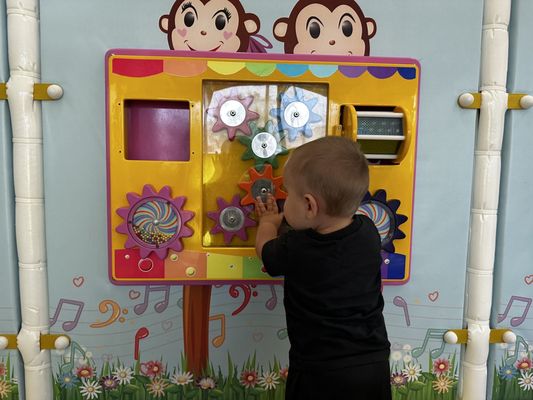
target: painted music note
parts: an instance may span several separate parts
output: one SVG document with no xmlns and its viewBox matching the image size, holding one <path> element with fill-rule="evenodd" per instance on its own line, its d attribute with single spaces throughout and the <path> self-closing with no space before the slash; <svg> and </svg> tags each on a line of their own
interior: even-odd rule
<svg viewBox="0 0 533 400">
<path fill-rule="evenodd" d="M 73 370 L 75 366 L 75 353 L 78 352 L 82 355 L 85 360 L 86 356 L 86 352 L 79 345 L 79 344 L 74 341 L 71 341 L 69 348 L 70 348 L 70 352 L 69 361 L 65 363 L 63 363 L 60 367 L 61 372 L 64 373 L 71 373 Z"/>
<path fill-rule="evenodd" d="M 142 303 L 134 306 L 134 312 L 138 315 L 143 314 L 146 310 L 148 306 L 149 300 L 149 296 L 151 292 L 157 292 L 161 291 L 164 292 L 164 300 L 160 301 L 155 304 L 154 308 L 156 312 L 161 313 L 167 308 L 169 301 L 170 290 L 170 286 L 146 286 L 145 289 L 144 299 Z"/>
<path fill-rule="evenodd" d="M 234 298 L 238 298 L 239 294 L 238 288 L 242 289 L 244 296 L 243 303 L 237 309 L 232 312 L 232 316 L 239 314 L 249 303 L 251 296 L 257 297 L 258 292 L 251 289 L 256 287 L 255 283 L 250 285 L 246 284 L 238 284 L 236 285 L 232 285 L 229 289 L 229 294 Z"/>
<path fill-rule="evenodd" d="M 395 296 L 393 300 L 393 304 L 403 309 L 404 311 L 404 315 L 407 327 L 408 325 L 409 327 L 411 323 L 407 303 L 403 297 L 399 296 Z"/>
<path fill-rule="evenodd" d="M 78 323 L 83 309 L 85 304 L 82 301 L 72 300 L 61 298 L 59 301 L 58 305 L 53 316 L 50 320 L 50 327 L 56 323 L 61 312 L 61 310 L 64 304 L 68 304 L 73 305 L 77 307 L 76 315 L 73 320 L 65 321 L 62 325 L 63 330 L 68 332 L 72 330 L 76 327 Z"/>
<path fill-rule="evenodd" d="M 515 345 L 514 352 L 510 357 L 506 358 L 505 363 L 507 365 L 514 365 L 514 363 L 518 360 L 519 354 L 519 349 L 520 345 L 522 345 L 524 349 L 525 352 L 528 352 L 529 347 L 527 343 L 523 338 L 523 337 L 517 335 Z"/>
<path fill-rule="evenodd" d="M 220 320 L 221 324 L 221 334 L 212 339 L 212 343 L 214 347 L 218 348 L 219 347 L 224 343 L 225 339 L 226 331 L 225 318 L 225 314 L 218 314 L 209 317 L 209 321 L 211 321 Z"/>
<path fill-rule="evenodd" d="M 507 317 L 513 303 L 514 302 L 522 302 L 526 303 L 526 306 L 522 314 L 522 315 L 511 318 L 510 322 L 511 326 L 516 327 L 522 324 L 525 320 L 531 306 L 532 300 L 531 298 L 516 296 L 512 295 L 505 309 L 503 314 L 498 314 L 497 320 L 499 324 L 501 322 Z"/>
<path fill-rule="evenodd" d="M 270 289 L 272 294 L 272 297 L 267 300 L 265 304 L 266 308 L 271 311 L 276 307 L 277 303 L 277 296 L 274 285 L 270 285 Z"/>
<path fill-rule="evenodd" d="M 445 329 L 428 329 L 423 342 L 422 346 L 413 349 L 411 353 L 413 358 L 418 358 L 424 353 L 426 349 L 430 339 L 438 340 L 441 342 L 441 346 L 437 349 L 430 349 L 430 355 L 432 359 L 438 358 L 443 352 L 446 344 L 443 339 L 443 337 L 447 330 Z"/>
<path fill-rule="evenodd" d="M 140 354 L 140 340 L 147 338 L 150 334 L 148 329 L 146 327 L 142 327 L 136 332 L 135 336 L 134 351 L 134 358 L 135 360 L 139 360 Z"/>
<path fill-rule="evenodd" d="M 123 314 L 127 314 L 129 310 L 125 309 L 121 309 L 120 305 L 116 302 L 109 299 L 105 299 L 99 303 L 99 309 L 100 313 L 104 314 L 111 311 L 111 315 L 106 321 L 100 322 L 98 321 L 91 324 L 90 323 L 90 327 L 95 328 L 102 328 L 107 326 L 113 323 L 118 319 L 121 323 L 125 322 L 125 318 L 120 316 Z"/>
</svg>

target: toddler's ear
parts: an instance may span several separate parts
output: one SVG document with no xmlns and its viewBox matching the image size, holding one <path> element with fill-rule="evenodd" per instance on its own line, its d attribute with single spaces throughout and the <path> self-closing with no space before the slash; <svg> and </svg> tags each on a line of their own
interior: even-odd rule
<svg viewBox="0 0 533 400">
<path fill-rule="evenodd" d="M 314 218 L 318 215 L 319 209 L 319 205 L 317 199 L 311 194 L 305 194 L 304 197 L 305 200 L 307 205 L 306 216 L 309 219 Z"/>
</svg>

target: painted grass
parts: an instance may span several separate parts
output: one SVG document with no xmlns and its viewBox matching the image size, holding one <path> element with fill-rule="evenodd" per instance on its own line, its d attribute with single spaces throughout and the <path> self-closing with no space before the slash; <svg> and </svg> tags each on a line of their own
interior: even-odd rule
<svg viewBox="0 0 533 400">
<path fill-rule="evenodd" d="M 245 364 L 240 367 L 234 364 L 228 354 L 228 373 L 225 377 L 220 368 L 216 369 L 210 364 L 201 376 L 193 377 L 191 382 L 184 384 L 173 383 L 172 378 L 177 374 L 187 373 L 185 358 L 181 356 L 179 371 L 173 370 L 171 374 L 165 366 L 160 374 L 149 374 L 141 363 L 137 362 L 134 367 L 129 369 L 132 373 L 131 379 L 127 382 L 123 382 L 112 389 L 106 390 L 101 380 L 102 377 L 111 376 L 117 371 L 117 367 L 123 367 L 119 360 L 115 363 L 105 362 L 100 372 L 86 379 L 81 379 L 70 372 L 75 382 L 65 383 L 66 370 L 59 365 L 59 370 L 64 372 L 56 374 L 54 381 L 54 400 L 85 400 L 89 399 L 108 400 L 208 400 L 216 399 L 231 400 L 283 400 L 285 391 L 285 380 L 280 374 L 282 368 L 276 359 L 265 369 L 257 364 L 255 356 L 249 357 Z M 82 394 L 84 382 L 92 382 L 99 385 L 98 389 L 100 393 Z M 268 387 L 261 378 L 265 373 L 273 379 Z M 243 372 L 254 378 L 249 382 L 243 383 Z M 155 388 L 154 383 L 160 383 L 159 390 Z M 95 366 L 89 365 L 93 370 Z"/>
<path fill-rule="evenodd" d="M 285 391 L 286 369 L 275 359 L 267 366 L 258 365 L 255 355 L 248 358 L 243 365 L 236 365 L 228 353 L 227 366 L 228 374 L 223 374 L 220 367 L 216 368 L 211 364 L 201 376 L 194 376 L 185 384 L 175 384 L 176 374 L 188 372 L 185 358 L 181 356 L 178 369 L 170 371 L 161 361 L 150 361 L 162 366 L 160 373 L 150 374 L 146 369 L 147 362 L 139 362 L 128 368 L 119 360 L 104 363 L 100 370 L 96 372 L 94 362 L 88 359 L 88 366 L 92 368 L 94 375 L 84 380 L 76 376 L 77 369 L 65 371 L 64 365 L 60 365 L 54 377 L 54 400 L 195 400 L 210 400 L 214 399 L 233 400 L 283 400 Z M 457 396 L 458 367 L 455 354 L 448 358 L 433 359 L 428 356 L 428 364 L 424 367 L 416 360 L 404 357 L 410 354 L 408 350 L 398 361 L 391 361 L 391 381 L 393 400 L 454 400 Z M 523 383 L 524 373 L 533 373 L 533 368 L 519 370 L 509 361 L 512 357 L 506 352 L 499 366 L 495 366 L 492 394 L 494 400 L 533 400 L 533 389 L 526 388 Z M 108 391 L 104 388 L 100 378 L 113 375 L 119 366 L 126 368 L 132 376 Z M 99 393 L 89 394 L 82 394 L 84 382 L 92 382 L 99 387 Z M 18 400 L 18 385 L 10 383 L 9 393 L 1 400 Z M 0 380 L 11 382 L 12 372 L 9 358 L 0 360 L 6 368 L 6 374 Z M 437 371 L 434 363 L 443 360 L 447 363 L 444 373 Z M 502 372 L 502 368 L 509 365 L 513 367 L 507 376 Z M 270 387 L 265 382 L 265 376 L 272 378 Z M 159 391 L 154 386 L 154 382 L 162 383 Z M 65 377 L 71 377 L 72 382 L 65 382 Z M 204 386 L 200 386 L 203 378 Z M 531 354 L 527 358 L 531 361 Z"/>
<path fill-rule="evenodd" d="M 395 362 L 391 361 L 391 376 L 392 396 L 393 400 L 455 400 L 457 393 L 457 375 L 458 367 L 456 363 L 456 356 L 455 354 L 450 358 L 443 358 L 433 359 L 429 357 L 428 369 L 413 375 L 412 380 L 401 384 L 393 381 L 394 373 L 409 376 L 404 371 L 415 368 L 422 370 L 422 366 L 415 361 L 406 362 L 402 360 Z M 436 373 L 434 369 L 434 362 L 438 360 L 444 360 L 448 362 L 448 367 L 444 373 Z M 435 386 L 439 380 L 443 382 L 441 389 Z"/>
<path fill-rule="evenodd" d="M 19 393 L 18 382 L 14 378 L 14 372 L 11 363 L 10 357 L 8 354 L 7 358 L 0 358 L 0 399 L 5 400 L 19 400 Z"/>
<path fill-rule="evenodd" d="M 522 357 L 518 357 L 518 348 L 511 352 L 506 350 L 499 365 L 494 367 L 492 391 L 492 400 L 533 400 L 533 372 L 531 354 L 529 351 L 522 354 Z M 521 367 L 519 364 L 525 361 Z"/>
</svg>

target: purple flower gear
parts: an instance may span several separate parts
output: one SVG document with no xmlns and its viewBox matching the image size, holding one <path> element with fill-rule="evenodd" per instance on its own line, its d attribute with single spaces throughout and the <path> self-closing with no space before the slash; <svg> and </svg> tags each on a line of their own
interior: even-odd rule
<svg viewBox="0 0 533 400">
<path fill-rule="evenodd" d="M 117 214 L 123 218 L 124 222 L 117 227 L 116 231 L 128 236 L 124 247 L 129 248 L 139 247 L 141 258 L 147 258 L 152 251 L 161 259 L 165 259 L 169 249 L 180 251 L 184 248 L 180 238 L 192 236 L 193 230 L 185 224 L 194 217 L 194 212 L 182 209 L 187 197 L 183 196 L 172 198 L 170 186 L 164 186 L 158 193 L 151 184 L 146 184 L 141 195 L 134 193 L 127 193 L 129 206 L 117 209 Z"/>
<path fill-rule="evenodd" d="M 253 219 L 249 218 L 252 208 L 250 207 L 240 205 L 240 197 L 237 193 L 228 204 L 223 198 L 219 197 L 217 199 L 218 211 L 211 211 L 207 213 L 208 217 L 216 222 L 215 226 L 210 231 L 211 234 L 223 233 L 224 237 L 224 241 L 227 246 L 230 243 L 235 235 L 244 241 L 248 239 L 246 228 L 258 225 Z"/>
</svg>

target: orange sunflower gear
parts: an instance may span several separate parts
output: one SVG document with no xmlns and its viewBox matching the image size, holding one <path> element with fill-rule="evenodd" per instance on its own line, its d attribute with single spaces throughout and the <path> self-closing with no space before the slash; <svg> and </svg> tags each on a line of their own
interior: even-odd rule
<svg viewBox="0 0 533 400">
<path fill-rule="evenodd" d="M 249 205 L 255 203 L 255 198 L 259 196 L 265 203 L 267 194 L 271 193 L 276 200 L 286 199 L 287 195 L 281 188 L 283 181 L 283 176 L 275 177 L 273 175 L 273 170 L 271 164 L 266 164 L 262 173 L 260 173 L 253 167 L 248 170 L 250 181 L 237 183 L 239 187 L 247 192 L 241 201 L 241 205 Z"/>
</svg>

